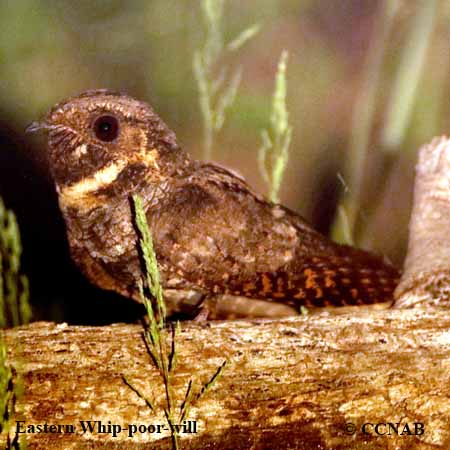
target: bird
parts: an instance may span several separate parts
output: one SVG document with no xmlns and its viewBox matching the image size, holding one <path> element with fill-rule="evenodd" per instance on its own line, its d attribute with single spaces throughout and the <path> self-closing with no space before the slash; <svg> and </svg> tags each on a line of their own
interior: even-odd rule
<svg viewBox="0 0 450 450">
<path fill-rule="evenodd" d="M 215 163 L 195 160 L 179 145 L 175 134 L 148 104 L 116 91 L 99 89 L 87 91 L 56 104 L 41 121 L 32 123 L 26 131 L 33 132 L 42 130 L 47 133 L 47 156 L 66 230 L 71 258 L 92 284 L 103 289 L 112 291 L 142 303 L 139 286 L 143 271 L 131 196 L 138 195 L 141 199 L 153 241 L 168 315 L 184 314 L 189 317 L 202 316 L 209 319 L 268 318 L 296 315 L 308 308 L 390 304 L 400 276 L 400 271 L 382 257 L 367 251 L 334 242 L 318 232 L 302 217 L 287 207 L 270 201 L 252 189 L 242 176 Z"/>
</svg>

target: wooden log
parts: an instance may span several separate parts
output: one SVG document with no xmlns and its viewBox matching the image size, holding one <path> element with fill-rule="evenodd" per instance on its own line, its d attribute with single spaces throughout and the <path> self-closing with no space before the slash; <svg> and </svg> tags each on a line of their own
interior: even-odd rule
<svg viewBox="0 0 450 450">
<path fill-rule="evenodd" d="M 450 449 L 450 318 L 445 311 L 430 309 L 358 311 L 351 314 L 321 313 L 317 315 L 269 321 L 238 321 L 209 323 L 206 327 L 186 322 L 178 339 L 179 361 L 174 382 L 176 399 L 183 399 L 190 378 L 194 378 L 196 389 L 207 381 L 224 359 L 230 361 L 220 379 L 192 410 L 188 420 L 195 420 L 197 433 L 181 433 L 181 449 L 349 449 L 382 449 Z M 22 417 L 21 429 L 40 424 L 73 425 L 76 433 L 27 433 L 30 449 L 116 449 L 171 448 L 169 431 L 151 433 L 155 426 L 166 424 L 160 407 L 164 396 L 161 378 L 150 361 L 143 343 L 140 326 L 120 324 L 102 327 L 87 327 L 37 323 L 5 332 L 10 362 L 24 375 L 26 389 L 18 404 Z M 115 433 L 82 432 L 81 421 L 101 421 L 103 425 L 120 425 L 123 431 Z M 123 382 L 122 374 L 143 392 L 156 400 L 156 414 Z M 146 426 L 148 431 L 129 436 L 132 424 Z M 397 431 L 382 424 L 388 423 L 401 423 Z"/>
</svg>

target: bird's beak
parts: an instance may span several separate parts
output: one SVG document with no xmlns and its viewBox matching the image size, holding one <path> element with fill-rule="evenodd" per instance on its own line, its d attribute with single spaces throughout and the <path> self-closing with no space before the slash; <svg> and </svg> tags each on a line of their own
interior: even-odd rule
<svg viewBox="0 0 450 450">
<path fill-rule="evenodd" d="M 43 130 L 47 130 L 45 131 L 52 129 L 52 125 L 49 124 L 45 122 L 37 122 L 35 121 L 28 125 L 25 131 L 27 133 L 32 133 Z"/>
</svg>

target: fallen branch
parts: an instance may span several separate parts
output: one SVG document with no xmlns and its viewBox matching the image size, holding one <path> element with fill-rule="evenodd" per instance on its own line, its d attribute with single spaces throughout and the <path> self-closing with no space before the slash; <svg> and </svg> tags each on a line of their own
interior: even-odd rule
<svg viewBox="0 0 450 450">
<path fill-rule="evenodd" d="M 291 318 L 277 321 L 212 323 L 204 327 L 190 323 L 183 326 L 179 338 L 179 366 L 173 383 L 177 396 L 183 396 L 188 378 L 193 376 L 200 383 L 205 382 L 225 357 L 231 363 L 219 381 L 204 398 L 198 408 L 192 408 L 189 419 L 195 421 L 197 433 L 180 433 L 181 449 L 278 449 L 357 448 L 365 443 L 364 448 L 434 449 L 450 447 L 450 406 L 449 402 L 450 318 L 444 310 L 410 310 L 358 311 L 350 315 L 322 313 L 316 316 Z M 113 325 L 105 327 L 72 327 L 47 323 L 37 323 L 7 331 L 6 338 L 11 362 L 25 375 L 26 391 L 18 406 L 24 417 L 23 427 L 40 424 L 72 424 L 76 434 L 43 433 L 26 435 L 31 448 L 44 449 L 150 448 L 170 449 L 170 432 L 137 432 L 130 438 L 129 424 L 157 427 L 165 422 L 158 404 L 164 397 L 158 373 L 150 363 L 141 336 L 142 328 L 134 325 Z M 402 423 L 400 433 L 407 424 L 410 431 L 401 435 L 377 436 L 372 426 L 366 426 L 367 436 L 362 430 L 363 423 Z M 113 436 L 111 426 L 109 433 L 88 432 L 83 435 L 81 421 L 101 421 L 103 425 L 120 425 L 123 431 Z M 156 400 L 156 414 L 123 382 L 122 375 L 132 379 L 142 392 L 149 394 Z M 423 424 L 424 433 L 415 435 L 415 428 L 415 423 Z M 346 434 L 350 424 L 355 424 L 355 434 Z"/>
</svg>

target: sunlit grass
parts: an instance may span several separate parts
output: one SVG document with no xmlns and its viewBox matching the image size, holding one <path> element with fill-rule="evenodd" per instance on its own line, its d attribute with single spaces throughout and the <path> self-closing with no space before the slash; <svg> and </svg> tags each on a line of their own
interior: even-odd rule
<svg viewBox="0 0 450 450">
<path fill-rule="evenodd" d="M 235 52 L 240 48 L 259 31 L 259 25 L 254 25 L 244 30 L 228 43 L 225 43 L 222 26 L 225 0 L 201 0 L 201 6 L 205 30 L 205 37 L 203 47 L 194 53 L 193 67 L 199 94 L 199 104 L 202 115 L 203 125 L 203 156 L 204 160 L 210 160 L 212 156 L 215 135 L 221 130 L 224 124 L 227 111 L 234 102 L 241 80 L 242 73 L 240 66 L 233 69 L 222 61 L 219 68 L 217 64 L 226 53 Z"/>
<path fill-rule="evenodd" d="M 31 317 L 31 310 L 29 302 L 29 290 L 27 277 L 20 272 L 20 261 L 22 252 L 22 248 L 19 229 L 16 218 L 13 212 L 6 209 L 2 199 L 0 197 L 0 328 L 28 323 Z"/>
<path fill-rule="evenodd" d="M 270 128 L 262 131 L 262 145 L 259 150 L 258 157 L 260 171 L 268 187 L 270 200 L 276 203 L 280 201 L 279 193 L 281 186 L 289 155 L 288 151 L 292 135 L 292 128 L 289 123 L 289 117 L 286 105 L 287 86 L 286 77 L 286 70 L 288 55 L 287 51 L 283 51 L 279 61 L 275 82 L 275 88 L 273 96 L 271 116 L 270 117 Z"/>
<path fill-rule="evenodd" d="M 409 32 L 401 52 L 401 57 L 396 70 L 392 86 L 382 85 L 380 81 L 384 66 L 386 55 L 390 49 L 390 39 L 401 4 L 398 0 L 383 0 L 373 31 L 361 88 L 354 107 L 349 147 L 347 170 L 345 181 L 349 188 L 342 196 L 333 227 L 333 237 L 338 241 L 350 243 L 357 241 L 356 228 L 361 206 L 363 179 L 368 176 L 366 163 L 369 151 L 381 151 L 385 158 L 401 149 L 411 122 L 415 102 L 419 93 L 419 82 L 424 71 L 427 53 L 430 49 L 432 33 L 436 25 L 437 2 L 433 0 L 429 2 L 421 2 L 415 10 L 409 26 Z M 389 95 L 386 110 L 383 119 L 379 140 L 372 140 L 379 97 L 384 90 L 389 90 Z M 385 194 L 382 190 L 379 196 L 380 205 Z M 386 180 L 390 174 L 386 173 Z"/>
<path fill-rule="evenodd" d="M 361 192 L 366 160 L 369 149 L 371 131 L 373 126 L 377 102 L 377 96 L 386 48 L 396 14 L 400 5 L 399 0 L 383 0 L 378 15 L 372 35 L 371 45 L 368 51 L 365 69 L 360 89 L 353 109 L 352 122 L 349 144 L 347 167 L 345 176 L 348 189 L 341 198 L 340 205 L 332 229 L 332 234 L 335 240 L 352 244 L 355 240 L 355 228 L 361 201 Z"/>
<path fill-rule="evenodd" d="M 419 82 L 425 68 L 426 57 L 430 47 L 432 33 L 435 27 L 437 0 L 429 0 L 418 4 L 418 9 L 411 23 L 409 32 L 396 73 L 385 120 L 385 124 L 381 138 L 381 143 L 385 151 L 396 151 L 404 140 L 410 122 L 415 100 L 417 98 Z"/>
</svg>

